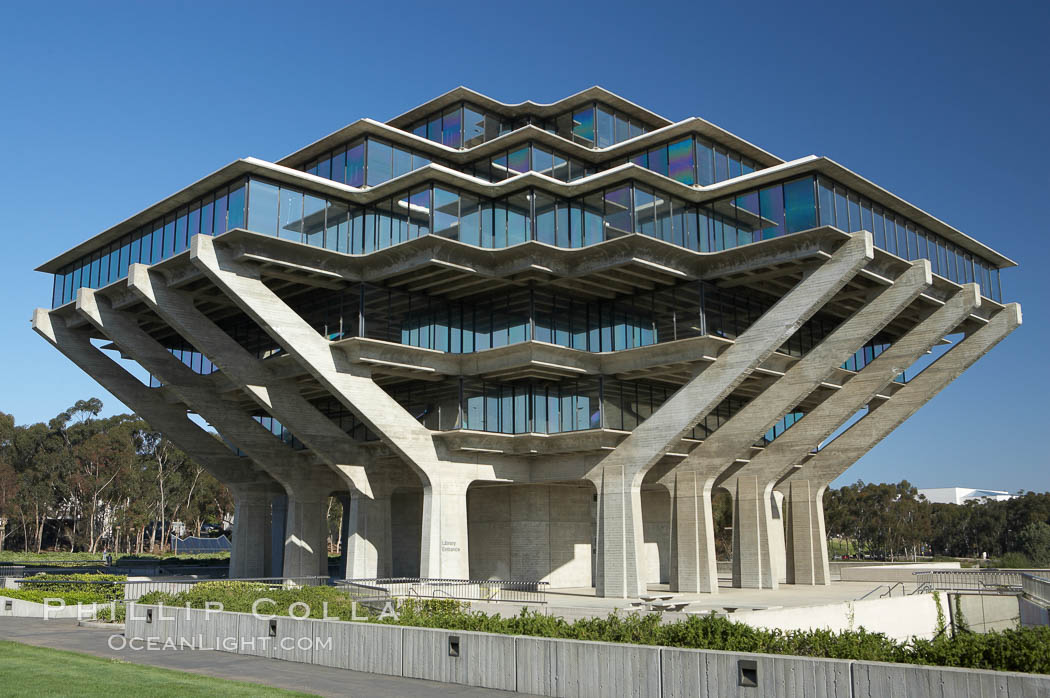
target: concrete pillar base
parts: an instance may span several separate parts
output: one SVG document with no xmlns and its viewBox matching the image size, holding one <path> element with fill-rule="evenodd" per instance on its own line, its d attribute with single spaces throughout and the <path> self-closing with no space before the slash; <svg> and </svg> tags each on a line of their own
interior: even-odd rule
<svg viewBox="0 0 1050 698">
<path fill-rule="evenodd" d="M 718 584 L 711 499 L 711 487 L 698 472 L 687 471 L 675 474 L 672 488 L 670 586 L 671 591 L 683 593 L 718 593 Z"/>
<path fill-rule="evenodd" d="M 269 487 L 240 486 L 232 489 L 235 505 L 234 526 L 232 536 L 229 575 L 231 579 L 255 578 L 267 576 L 265 538 L 270 516 L 270 501 L 274 494 Z"/>
<path fill-rule="evenodd" d="M 420 578 L 469 579 L 468 529 L 466 492 L 469 482 L 434 478 L 431 485 L 423 488 L 423 502 L 420 563 Z"/>
<path fill-rule="evenodd" d="M 311 493 L 307 495 L 289 495 L 283 549 L 282 577 L 299 577 L 324 576 L 328 574 L 327 540 L 328 536 L 326 510 L 328 497 Z"/>
<path fill-rule="evenodd" d="M 635 598 L 645 594 L 647 590 L 643 575 L 645 565 L 640 484 L 634 482 L 634 476 L 618 467 L 604 467 L 595 482 L 598 494 L 597 531 L 597 557 L 595 585 L 597 596 L 612 598 Z"/>
<path fill-rule="evenodd" d="M 731 493 L 734 501 L 733 534 L 733 586 L 739 588 L 754 588 L 777 589 L 780 584 L 773 570 L 773 561 L 770 549 L 770 533 L 773 528 L 772 519 L 771 494 L 772 484 L 767 485 L 754 476 L 738 477 Z"/>
<path fill-rule="evenodd" d="M 789 583 L 811 585 L 826 585 L 831 584 L 822 499 L 826 487 L 808 480 L 793 480 L 788 483 L 784 494 L 787 577 Z"/>
<path fill-rule="evenodd" d="M 392 576 L 392 559 L 391 502 L 389 494 L 382 496 L 374 492 L 375 498 L 370 498 L 359 492 L 354 492 L 348 501 L 349 507 L 343 515 L 348 527 L 344 535 L 345 563 L 344 573 L 348 579 L 369 579 Z"/>
</svg>

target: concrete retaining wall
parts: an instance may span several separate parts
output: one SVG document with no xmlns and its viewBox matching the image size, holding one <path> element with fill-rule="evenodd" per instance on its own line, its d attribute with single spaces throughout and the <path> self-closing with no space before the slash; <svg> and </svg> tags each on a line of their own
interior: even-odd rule
<svg viewBox="0 0 1050 698">
<path fill-rule="evenodd" d="M 956 562 L 946 562 L 942 563 L 918 563 L 914 564 L 861 566 L 845 565 L 841 566 L 839 572 L 841 581 L 901 582 L 910 583 L 917 583 L 915 573 L 933 570 L 960 569 L 960 564 Z"/>
<path fill-rule="evenodd" d="M 54 604 L 49 605 L 45 610 L 44 604 L 20 599 L 0 596 L 0 617 L 18 617 L 48 619 L 80 619 L 93 617 L 96 604 L 85 604 L 80 611 L 76 603 L 62 608 Z M 99 608 L 110 604 L 97 604 Z"/>
<path fill-rule="evenodd" d="M 952 593 L 948 595 L 953 611 L 961 610 L 967 628 L 974 632 L 983 633 L 1017 628 L 1020 623 L 1020 611 L 1019 596 L 1013 595 Z"/>
<path fill-rule="evenodd" d="M 1020 612 L 1020 624 L 1025 627 L 1034 627 L 1050 625 L 1050 611 L 1046 608 L 1025 598 L 1021 597 L 1019 600 Z"/>
<path fill-rule="evenodd" d="M 129 604 L 125 636 L 164 645 L 195 637 L 220 650 L 364 671 L 562 698 L 677 698 L 681 697 L 816 698 L 944 698 L 962 696 L 989 698 L 1045 698 L 1050 695 L 1050 676 L 896 664 L 551 639 L 361 623 L 286 618 L 257 619 L 248 614 L 165 609 Z M 148 609 L 153 611 L 151 624 L 143 620 Z M 224 635 L 237 641 L 223 643 Z"/>
<path fill-rule="evenodd" d="M 728 619 L 758 628 L 792 630 L 807 630 L 826 629 L 841 631 L 863 628 L 872 632 L 881 632 L 894 639 L 903 641 L 915 636 L 927 639 L 932 638 L 937 628 L 937 604 L 932 593 L 911 596 L 848 602 L 809 607 L 797 607 L 756 611 L 745 611 L 729 614 Z M 941 596 L 941 607 L 945 620 L 949 616 L 946 597 Z"/>
</svg>

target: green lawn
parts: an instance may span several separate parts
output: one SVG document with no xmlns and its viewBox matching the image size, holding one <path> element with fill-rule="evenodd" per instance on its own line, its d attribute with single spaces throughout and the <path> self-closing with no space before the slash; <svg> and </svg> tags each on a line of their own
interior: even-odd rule
<svg viewBox="0 0 1050 698">
<path fill-rule="evenodd" d="M 83 654 L 38 647 L 0 640 L 0 692 L 5 696 L 73 696 L 88 698 L 96 696 L 110 698 L 115 695 L 149 695 L 153 697 L 236 696 L 305 696 L 310 694 L 292 692 L 261 685 L 225 680 L 183 672 L 140 665 Z"/>
</svg>

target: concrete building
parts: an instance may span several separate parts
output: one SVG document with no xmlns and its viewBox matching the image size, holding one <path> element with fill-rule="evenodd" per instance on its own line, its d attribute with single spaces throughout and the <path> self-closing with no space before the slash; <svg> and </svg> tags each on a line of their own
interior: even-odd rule
<svg viewBox="0 0 1050 698">
<path fill-rule="evenodd" d="M 1018 496 L 1005 491 L 956 487 L 945 487 L 943 488 L 927 488 L 918 490 L 918 494 L 924 496 L 930 503 L 942 503 L 963 504 L 971 500 L 1007 501 Z"/>
<path fill-rule="evenodd" d="M 278 161 L 238 160 L 40 266 L 55 277 L 52 309 L 37 309 L 32 324 L 39 334 L 228 485 L 237 503 L 232 572 L 238 576 L 317 574 L 326 571 L 323 504 L 333 494 L 344 500 L 347 577 L 506 578 L 595 588 L 600 596 L 635 597 L 657 581 L 683 592 L 717 592 L 711 501 L 713 488 L 727 489 L 734 501 L 734 585 L 748 587 L 829 583 L 821 497 L 829 483 L 1021 323 L 1020 307 L 1002 303 L 999 274 L 1012 260 L 828 159 L 811 156 L 787 162 L 698 117 L 675 123 L 596 86 L 552 104 L 504 104 L 460 87 L 385 123 L 362 119 Z M 917 376 L 907 370 L 936 344 L 953 347 Z M 127 371 L 122 360 L 136 362 L 153 377 L 147 386 Z M 818 451 L 814 449 L 862 409 L 866 415 Z M 197 414 L 223 436 L 219 441 L 187 416 Z"/>
</svg>

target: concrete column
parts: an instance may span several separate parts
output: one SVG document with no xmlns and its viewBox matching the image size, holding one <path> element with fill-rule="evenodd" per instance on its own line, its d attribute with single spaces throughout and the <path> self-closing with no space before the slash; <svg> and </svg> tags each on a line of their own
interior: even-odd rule
<svg viewBox="0 0 1050 698">
<path fill-rule="evenodd" d="M 695 471 L 685 471 L 673 474 L 672 501 L 670 585 L 672 591 L 684 593 L 718 593 L 718 582 L 714 540 L 714 526 L 712 513 L 710 484 Z"/>
<path fill-rule="evenodd" d="M 619 598 L 633 598 L 646 593 L 644 555 L 643 520 L 642 516 L 640 478 L 622 468 L 605 467 L 593 482 L 596 486 L 598 499 L 597 518 L 597 565 L 595 585 L 597 596 Z"/>
<path fill-rule="evenodd" d="M 240 261 L 216 239 L 206 235 L 197 235 L 191 239 L 190 259 L 204 274 L 338 400 L 357 416 L 393 450 L 426 484 L 431 474 L 439 472 L 445 463 L 438 455 L 431 432 L 423 426 L 372 379 L 370 368 L 349 362 L 343 353 L 333 349 L 331 342 L 321 335 L 281 298 L 262 282 L 257 268 Z"/>
<path fill-rule="evenodd" d="M 267 576 L 265 540 L 267 524 L 270 514 L 270 500 L 274 495 L 274 491 L 271 487 L 247 486 L 236 486 L 231 489 L 235 504 L 234 524 L 229 574 L 230 579 L 245 578 L 255 578 Z"/>
<path fill-rule="evenodd" d="M 714 362 L 676 392 L 585 476 L 597 485 L 599 493 L 598 594 L 618 597 L 635 596 L 645 591 L 638 565 L 644 558 L 639 491 L 644 474 L 660 461 L 696 424 L 739 386 L 756 367 L 773 353 L 808 319 L 849 282 L 873 256 L 871 235 L 857 232 L 832 254 L 829 260 L 808 274 L 743 333 Z M 613 554 L 616 559 L 604 559 Z"/>
<path fill-rule="evenodd" d="M 447 477 L 434 479 L 430 485 L 423 488 L 423 506 L 421 539 L 420 578 L 469 579 L 468 528 L 466 493 L 469 481 Z"/>
<path fill-rule="evenodd" d="M 344 535 L 346 566 L 346 578 L 361 579 L 371 579 L 392 576 L 392 535 L 391 504 L 389 491 L 381 495 L 374 490 L 371 498 L 355 491 L 348 502 L 349 506 L 344 517 L 347 529 Z"/>
<path fill-rule="evenodd" d="M 802 572 L 802 583 L 806 583 L 811 558 L 814 584 L 827 583 L 827 543 L 824 528 L 822 496 L 827 486 L 865 454 L 1019 326 L 1022 322 L 1020 306 L 1014 302 L 1000 310 L 983 326 L 973 332 L 898 390 L 877 409 L 872 410 L 801 466 L 793 469 L 779 480 L 777 487 L 791 497 L 794 482 L 808 482 L 796 497 L 810 500 L 804 514 L 803 507 L 791 507 L 791 567 Z M 864 371 L 846 384 L 847 388 L 862 375 Z M 869 366 L 874 366 L 889 350 Z M 805 536 L 808 527 L 812 537 Z"/>
<path fill-rule="evenodd" d="M 823 512 L 823 494 L 826 489 L 806 479 L 789 482 L 784 498 L 785 514 L 785 534 L 787 569 L 787 582 L 793 584 L 820 585 L 830 585 L 830 572 Z"/>
<path fill-rule="evenodd" d="M 278 495 L 271 501 L 270 552 L 270 563 L 268 577 L 284 577 L 284 548 L 287 528 L 288 506 L 288 495 Z"/>
<path fill-rule="evenodd" d="M 303 491 L 291 493 L 288 498 L 286 522 L 283 550 L 283 577 L 323 576 L 328 574 L 328 561 L 327 544 L 328 530 L 326 514 L 329 492 L 317 489 L 304 489 Z"/>
<path fill-rule="evenodd" d="M 769 539 L 774 528 L 771 505 L 772 483 L 767 484 L 752 476 L 736 477 L 734 489 L 731 493 L 733 497 L 733 586 L 743 588 L 758 588 L 777 589 L 779 585 L 778 575 L 774 570 L 774 560 L 770 550 Z"/>
</svg>

